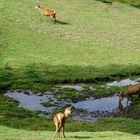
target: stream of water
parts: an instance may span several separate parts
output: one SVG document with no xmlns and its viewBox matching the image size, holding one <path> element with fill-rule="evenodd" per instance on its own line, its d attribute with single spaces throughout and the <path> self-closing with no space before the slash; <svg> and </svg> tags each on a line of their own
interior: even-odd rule
<svg viewBox="0 0 140 140">
<path fill-rule="evenodd" d="M 37 114 L 41 117 L 46 117 L 48 118 L 53 116 L 53 110 L 58 107 L 60 108 L 64 108 L 67 104 L 72 104 L 73 106 L 73 108 L 72 119 L 77 120 L 82 120 L 87 121 L 94 122 L 103 117 L 110 116 L 112 116 L 112 114 L 117 114 L 122 111 L 121 110 L 120 107 L 123 108 L 127 107 L 131 102 L 129 101 L 125 98 L 120 105 L 119 101 L 118 97 L 116 96 L 108 97 L 99 99 L 89 98 L 82 101 L 76 102 L 78 103 L 69 102 L 62 100 L 57 100 L 54 96 L 54 95 L 49 93 L 49 92 L 41 96 L 32 94 L 29 95 L 25 93 L 21 92 L 14 91 L 12 92 L 9 91 L 4 95 L 14 100 L 18 101 L 18 107 L 22 107 L 28 110 L 33 111 L 39 111 L 43 113 Z M 53 105 L 50 107 L 46 107 L 41 104 L 44 102 L 51 102 Z M 45 111 L 48 115 L 44 114 Z"/>
</svg>

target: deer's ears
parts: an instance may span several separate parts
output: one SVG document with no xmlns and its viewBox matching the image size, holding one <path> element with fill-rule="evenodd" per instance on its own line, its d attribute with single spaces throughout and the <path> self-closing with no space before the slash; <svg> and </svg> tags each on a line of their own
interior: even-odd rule
<svg viewBox="0 0 140 140">
<path fill-rule="evenodd" d="M 40 4 L 36 3 L 36 6 L 40 7 Z"/>
<path fill-rule="evenodd" d="M 72 108 L 72 107 L 71 105 L 70 107 L 67 108 L 71 110 Z"/>
</svg>

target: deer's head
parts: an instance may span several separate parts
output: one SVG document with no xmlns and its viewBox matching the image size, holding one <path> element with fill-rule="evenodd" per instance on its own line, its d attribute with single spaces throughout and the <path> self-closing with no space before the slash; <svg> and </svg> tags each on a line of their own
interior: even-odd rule
<svg viewBox="0 0 140 140">
<path fill-rule="evenodd" d="M 121 92 L 116 95 L 119 97 L 119 101 L 120 103 L 123 99 L 124 97 L 122 89 Z"/>
<path fill-rule="evenodd" d="M 38 4 L 36 4 L 35 8 L 37 9 L 42 7 Z"/>
<path fill-rule="evenodd" d="M 64 112 L 66 116 L 70 115 L 72 111 L 72 107 L 67 107 L 69 108 L 66 108 Z"/>
</svg>

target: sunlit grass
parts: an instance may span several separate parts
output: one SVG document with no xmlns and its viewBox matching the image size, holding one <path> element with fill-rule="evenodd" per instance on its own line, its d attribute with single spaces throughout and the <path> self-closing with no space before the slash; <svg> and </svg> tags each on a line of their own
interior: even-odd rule
<svg viewBox="0 0 140 140">
<path fill-rule="evenodd" d="M 0 81 L 0 90 L 5 90 L 17 88 L 26 89 L 31 89 L 39 91 L 45 91 L 49 88 L 48 84 L 64 83 L 95 82 L 113 79 L 113 77 L 129 77 L 140 74 L 140 47 L 140 13 L 139 9 L 134 8 L 127 5 L 123 5 L 119 3 L 114 3 L 111 5 L 107 5 L 103 3 L 92 0 L 46 0 L 39 1 L 31 0 L 1 0 L 0 3 Z M 0 95 L 0 139 L 4 140 L 5 139 L 48 139 L 52 138 L 54 127 L 52 119 L 50 120 L 36 117 L 36 112 L 30 112 L 17 107 L 12 101 Z M 68 139 L 93 139 L 97 140 L 104 139 L 122 140 L 127 139 L 127 140 L 140 139 L 139 136 L 133 135 L 140 133 L 139 131 L 140 121 L 131 119 L 113 118 L 108 119 L 104 119 L 99 122 L 94 124 L 83 122 L 68 121 L 68 125 L 66 127 Z M 57 11 L 57 18 L 58 22 L 55 26 L 50 19 L 42 16 L 34 7 L 37 1 L 43 6 L 46 6 Z M 139 110 L 139 104 L 135 109 Z M 26 131 L 28 130 L 37 130 L 35 131 Z"/>
<path fill-rule="evenodd" d="M 0 9 L 1 19 L 1 33 L 0 62 L 0 82 L 2 83 L 8 81 L 13 85 L 12 88 L 27 88 L 34 87 L 34 84 L 59 83 L 69 82 L 73 83 L 80 82 L 92 82 L 109 78 L 115 76 L 121 77 L 124 76 L 138 75 L 140 72 L 139 68 L 140 56 L 139 42 L 140 38 L 140 30 L 139 26 L 140 20 L 138 17 L 140 16 L 140 12 L 138 9 L 117 3 L 111 5 L 107 5 L 103 3 L 91 0 L 86 1 L 84 0 L 79 1 L 71 0 L 73 1 L 65 0 L 57 1 L 53 0 L 45 2 L 44 0 L 39 3 L 43 6 L 46 6 L 57 11 L 57 18 L 58 22 L 55 26 L 52 22 L 51 19 L 44 17 L 34 8 L 36 1 L 33 0 L 29 1 L 18 1 L 2 0 L 0 3 L 1 11 Z"/>
<path fill-rule="evenodd" d="M 72 140 L 87 139 L 92 140 L 90 139 L 101 140 L 125 140 L 123 139 L 132 140 L 138 140 L 140 137 L 140 136 L 138 136 L 130 134 L 117 131 L 107 131 L 105 132 L 66 132 L 66 136 L 67 136 L 66 140 Z M 50 131 L 30 131 L 13 129 L 7 127 L 1 126 L 0 127 L 0 139 L 3 140 L 21 140 L 33 140 L 31 139 L 38 140 L 48 140 L 53 139 L 54 132 Z"/>
</svg>

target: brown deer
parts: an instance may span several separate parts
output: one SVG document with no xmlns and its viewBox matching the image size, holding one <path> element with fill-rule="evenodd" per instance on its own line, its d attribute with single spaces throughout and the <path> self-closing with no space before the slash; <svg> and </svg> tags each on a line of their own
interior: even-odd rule
<svg viewBox="0 0 140 140">
<path fill-rule="evenodd" d="M 122 101 L 125 97 L 129 96 L 127 97 L 131 97 L 132 100 L 132 95 L 137 94 L 139 95 L 139 99 L 140 97 L 140 84 L 135 84 L 137 85 L 133 85 L 127 86 L 123 89 L 125 90 L 123 90 L 118 94 L 119 98 L 119 101 Z"/>
<path fill-rule="evenodd" d="M 53 18 L 54 19 L 54 23 L 56 23 L 56 12 L 53 10 L 49 10 L 51 9 L 44 8 L 37 4 L 35 7 L 37 9 L 41 12 L 41 14 L 45 16 L 49 16 Z"/>
<path fill-rule="evenodd" d="M 68 107 L 68 109 L 67 107 L 63 113 L 61 112 L 55 115 L 54 119 L 54 123 L 56 127 L 56 129 L 55 133 L 54 138 L 57 137 L 61 138 L 60 137 L 60 133 L 62 128 L 63 135 L 65 139 L 64 129 L 66 121 L 68 117 L 71 113 L 72 110 L 71 107 Z"/>
</svg>

